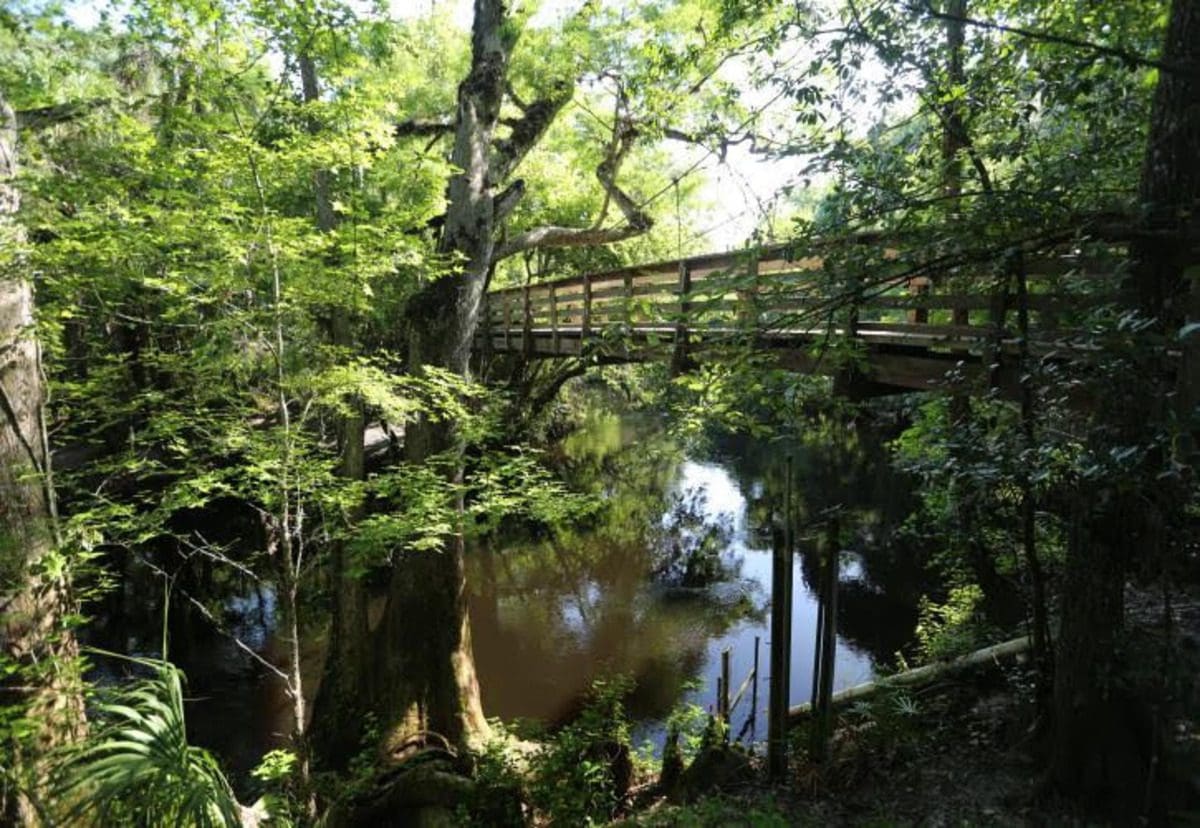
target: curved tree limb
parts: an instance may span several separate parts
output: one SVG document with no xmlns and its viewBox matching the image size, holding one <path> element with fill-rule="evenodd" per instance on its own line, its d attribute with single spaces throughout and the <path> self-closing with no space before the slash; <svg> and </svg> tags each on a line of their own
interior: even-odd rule
<svg viewBox="0 0 1200 828">
<path fill-rule="evenodd" d="M 523 112 L 519 118 L 501 120 L 510 130 L 508 137 L 494 140 L 495 151 L 491 166 L 492 179 L 497 182 L 503 182 L 512 174 L 532 149 L 541 139 L 558 114 L 574 96 L 574 84 L 559 80 L 553 83 L 548 94 L 526 105 L 516 98 L 510 85 L 506 96 Z"/>
<path fill-rule="evenodd" d="M 596 169 L 596 176 L 605 191 L 607 201 L 617 205 L 626 220 L 624 224 L 607 228 L 595 226 L 583 228 L 548 225 L 525 231 L 497 248 L 494 259 L 499 260 L 533 248 L 556 247 L 571 247 L 610 244 L 643 234 L 653 226 L 653 219 L 643 208 L 638 206 L 615 182 L 620 165 L 631 148 L 636 132 L 627 125 L 623 127 L 613 149 Z"/>
<path fill-rule="evenodd" d="M 725 135 L 718 133 L 692 133 L 666 126 L 663 130 L 663 137 L 672 140 L 691 144 L 708 149 L 715 139 L 716 146 L 715 153 L 720 161 L 724 162 L 730 147 L 737 146 L 748 143 L 750 154 L 767 154 L 772 151 L 759 143 L 775 143 L 770 139 L 747 130 L 736 136 Z"/>
</svg>

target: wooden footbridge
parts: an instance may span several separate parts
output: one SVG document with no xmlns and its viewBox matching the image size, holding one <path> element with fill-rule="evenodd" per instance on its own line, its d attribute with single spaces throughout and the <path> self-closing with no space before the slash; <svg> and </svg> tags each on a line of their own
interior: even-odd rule
<svg viewBox="0 0 1200 828">
<path fill-rule="evenodd" d="M 780 367 L 845 376 L 847 364 L 854 366 L 851 394 L 869 395 L 931 389 L 950 377 L 969 383 L 982 381 L 1012 393 L 1018 388 L 1019 357 L 1066 359 L 1086 349 L 1080 327 L 1089 311 L 1116 298 L 1115 265 L 1123 251 L 1111 244 L 1093 243 L 1032 252 L 923 252 L 910 261 L 878 239 L 861 239 L 808 251 L 785 245 L 687 258 L 494 290 L 487 294 L 476 349 L 486 354 L 516 354 L 528 359 L 586 357 L 608 362 L 670 359 L 678 369 L 739 347 L 773 354 Z"/>
</svg>

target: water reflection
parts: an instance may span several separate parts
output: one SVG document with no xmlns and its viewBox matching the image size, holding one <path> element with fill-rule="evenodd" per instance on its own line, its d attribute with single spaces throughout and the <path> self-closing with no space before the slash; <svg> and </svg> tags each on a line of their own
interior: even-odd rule
<svg viewBox="0 0 1200 828">
<path fill-rule="evenodd" d="M 840 540 L 845 553 L 835 685 L 839 689 L 870 679 L 875 659 L 887 659 L 911 637 L 920 580 L 908 577 L 892 533 L 907 512 L 906 486 L 887 472 L 880 452 L 867 450 L 855 432 L 814 434 L 812 439 L 785 444 L 739 439 L 724 440 L 705 452 L 685 453 L 653 419 L 593 411 L 584 427 L 564 442 L 558 460 L 572 486 L 604 499 L 605 507 L 587 526 L 551 530 L 546 536 L 492 541 L 475 556 L 471 574 L 476 655 L 486 711 L 503 718 L 532 717 L 554 723 L 570 718 L 593 679 L 615 672 L 631 675 L 637 684 L 629 705 L 641 736 L 659 738 L 664 717 L 681 701 L 714 708 L 721 650 L 731 648 L 734 689 L 752 668 L 755 637 L 761 640 L 760 708 L 766 705 L 771 526 L 781 521 L 785 453 L 797 457 L 797 512 L 801 523 L 831 505 L 842 504 L 847 521 Z M 821 537 L 799 537 L 793 617 L 792 703 L 809 700 L 817 607 L 812 592 Z M 749 712 L 748 701 L 739 710 L 734 729 Z"/>
<path fill-rule="evenodd" d="M 874 431 L 817 423 L 804 438 L 785 443 L 739 438 L 723 438 L 704 451 L 684 451 L 653 416 L 618 414 L 597 404 L 583 425 L 550 454 L 570 486 L 603 502 L 603 508 L 583 524 L 538 530 L 513 524 L 478 544 L 468 560 L 475 653 L 486 713 L 508 719 L 527 716 L 555 725 L 573 717 L 594 678 L 625 673 L 637 682 L 628 709 L 638 723 L 636 737 L 661 742 L 662 720 L 681 702 L 714 708 L 721 651 L 731 648 L 733 687 L 751 670 L 756 636 L 761 642 L 759 736 L 765 726 L 772 527 L 780 522 L 786 454 L 794 456 L 797 522 L 804 524 L 831 506 L 842 505 L 842 583 L 839 601 L 836 688 L 858 684 L 911 639 L 918 599 L 929 586 L 921 577 L 920 550 L 907 548 L 895 531 L 911 509 L 908 483 L 890 471 Z M 239 783 L 248 784 L 246 773 L 268 749 L 282 745 L 291 712 L 281 682 L 182 599 L 183 592 L 202 597 L 219 612 L 225 626 L 269 661 L 283 663 L 284 652 L 274 634 L 275 596 L 269 584 L 244 580 L 234 570 L 160 549 L 178 591 L 168 614 L 172 656 L 189 675 L 188 736 L 217 752 Z M 122 652 L 157 654 L 161 640 L 163 580 L 130 556 L 116 555 L 112 565 L 119 586 L 96 605 L 87 643 Z M 811 590 L 824 537 L 820 532 L 801 532 L 797 544 L 793 622 L 792 703 L 808 701 L 817 608 Z M 252 515 L 240 518 L 231 505 L 220 521 L 205 521 L 205 531 L 219 543 L 261 549 Z M 125 669 L 116 663 L 100 663 L 95 676 L 112 681 Z M 319 673 L 321 654 L 307 651 L 303 662 Z M 735 730 L 749 712 L 748 700 L 736 713 Z"/>
</svg>

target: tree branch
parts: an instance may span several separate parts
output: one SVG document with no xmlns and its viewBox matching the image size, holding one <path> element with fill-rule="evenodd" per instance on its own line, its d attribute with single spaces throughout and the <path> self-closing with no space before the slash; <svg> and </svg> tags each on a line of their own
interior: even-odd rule
<svg viewBox="0 0 1200 828">
<path fill-rule="evenodd" d="M 439 137 L 453 133 L 455 129 L 455 123 L 451 120 L 443 120 L 412 119 L 395 124 L 394 133 L 397 138 L 410 137 Z"/>
<path fill-rule="evenodd" d="M 493 214 L 495 224 L 499 225 L 504 222 L 516 207 L 525 193 L 526 187 L 523 179 L 518 179 L 494 198 Z"/>
<path fill-rule="evenodd" d="M 596 169 L 596 175 L 605 191 L 607 199 L 618 206 L 625 219 L 625 224 L 607 228 L 596 226 L 588 228 L 577 228 L 548 225 L 524 232 L 496 249 L 495 260 L 499 260 L 533 248 L 587 246 L 609 244 L 646 233 L 653 225 L 653 219 L 641 208 L 616 184 L 615 179 L 620 165 L 631 148 L 636 132 L 627 124 L 619 127 L 620 134 L 612 150 Z"/>
<path fill-rule="evenodd" d="M 951 14 L 937 10 L 931 3 L 926 0 L 919 8 L 933 18 L 945 21 L 960 22 L 977 28 L 1011 34 L 1024 38 L 1063 45 L 1086 50 L 1098 54 L 1116 58 L 1131 66 L 1138 66 L 1157 69 L 1164 72 L 1183 75 L 1200 75 L 1200 67 L 1193 65 L 1168 62 L 1145 57 L 1129 51 L 1055 33 L 1012 26 L 984 20 Z"/>
<path fill-rule="evenodd" d="M 749 151 L 753 154 L 766 154 L 771 151 L 759 146 L 759 141 L 771 141 L 747 130 L 737 137 L 732 137 L 715 133 L 691 133 L 666 126 L 663 130 L 663 137 L 668 139 L 692 144 L 707 149 L 711 149 L 709 144 L 715 137 L 717 146 L 715 151 L 719 160 L 724 163 L 729 147 L 749 143 Z"/>
<path fill-rule="evenodd" d="M 57 124 L 76 120 L 89 114 L 97 109 L 110 105 L 112 101 L 105 98 L 83 100 L 18 111 L 15 114 L 17 126 L 22 129 L 43 129 Z"/>
<path fill-rule="evenodd" d="M 509 137 L 495 140 L 495 156 L 491 165 L 493 181 L 503 182 L 512 174 L 532 149 L 541 139 L 557 115 L 573 97 L 574 85 L 561 80 L 554 82 L 548 95 L 524 106 L 517 104 L 522 111 L 522 117 L 503 121 L 511 130 Z M 509 97 L 516 101 L 510 89 Z"/>
</svg>

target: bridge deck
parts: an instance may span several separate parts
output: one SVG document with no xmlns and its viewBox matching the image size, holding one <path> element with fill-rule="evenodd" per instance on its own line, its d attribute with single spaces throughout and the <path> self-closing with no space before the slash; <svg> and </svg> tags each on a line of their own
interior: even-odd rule
<svg viewBox="0 0 1200 828">
<path fill-rule="evenodd" d="M 954 369 L 969 379 L 984 370 L 1002 385 L 1016 382 L 1007 358 L 1019 352 L 1017 269 L 982 261 L 943 269 L 934 281 L 932 268 L 908 261 L 876 240 L 864 259 L 865 245 L 799 257 L 787 247 L 704 256 L 573 277 L 489 292 L 477 348 L 495 353 L 517 353 L 533 359 L 593 354 L 608 360 L 700 359 L 737 344 L 775 353 L 781 366 L 806 370 L 835 370 L 839 361 L 822 356 L 822 343 L 854 341 L 865 355 L 865 375 L 882 390 L 925 389 Z M 1111 245 L 1099 245 L 1085 253 L 1079 249 L 1050 251 L 1022 256 L 1031 355 L 1071 355 L 1087 349 L 1079 328 L 1089 312 L 1115 298 L 1114 263 L 1121 250 Z"/>
</svg>

